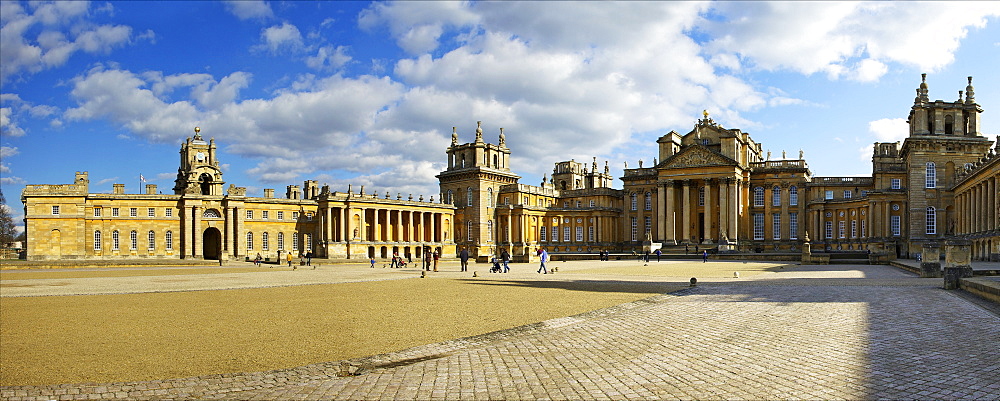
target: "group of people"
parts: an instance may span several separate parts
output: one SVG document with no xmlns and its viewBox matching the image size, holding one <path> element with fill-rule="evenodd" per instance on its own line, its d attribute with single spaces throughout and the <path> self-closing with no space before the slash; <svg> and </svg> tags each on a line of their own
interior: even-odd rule
<svg viewBox="0 0 1000 401">
<path fill-rule="evenodd" d="M 315 256 L 312 252 L 305 253 L 298 253 L 299 265 L 304 266 L 311 266 L 311 259 Z M 282 259 L 286 260 L 289 267 L 293 267 L 293 271 L 297 269 L 297 266 L 293 266 L 294 254 L 288 251 L 283 259 L 280 255 L 280 250 L 279 255 L 278 261 L 279 265 Z M 263 262 L 263 256 L 258 252 L 253 260 L 254 266 L 261 266 Z M 273 265 L 268 267 L 273 268 Z"/>
<path fill-rule="evenodd" d="M 493 266 L 490 271 L 492 273 L 508 273 L 510 269 L 509 268 L 510 255 L 505 248 L 499 256 L 499 258 L 495 255 L 491 258 L 491 262 Z"/>
</svg>

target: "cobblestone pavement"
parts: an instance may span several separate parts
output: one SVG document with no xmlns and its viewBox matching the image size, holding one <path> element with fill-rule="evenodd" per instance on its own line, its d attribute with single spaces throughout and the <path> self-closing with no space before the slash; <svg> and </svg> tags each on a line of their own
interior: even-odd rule
<svg viewBox="0 0 1000 401">
<path fill-rule="evenodd" d="M 330 362 L 277 371 L 221 375 L 132 383 L 0 388 L 2 399 L 182 398 L 235 399 L 805 399 L 1000 399 L 1000 316 L 940 288 L 940 279 L 920 279 L 889 266 L 804 267 L 793 272 L 768 276 L 764 279 L 717 282 L 606 309 L 474 337 L 421 346 L 399 352 L 350 361 L 361 366 L 357 375 L 341 377 L 343 362 Z"/>
</svg>

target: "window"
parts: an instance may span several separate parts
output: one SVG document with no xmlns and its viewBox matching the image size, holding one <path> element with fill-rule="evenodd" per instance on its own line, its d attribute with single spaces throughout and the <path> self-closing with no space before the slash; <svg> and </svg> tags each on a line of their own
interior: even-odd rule
<svg viewBox="0 0 1000 401">
<path fill-rule="evenodd" d="M 860 196 L 863 197 L 867 196 L 868 195 L 868 191 L 866 190 L 861 190 Z"/>
<path fill-rule="evenodd" d="M 833 233 L 832 222 L 830 221 L 826 221 L 825 224 L 825 238 L 828 239 L 832 239 L 833 237 Z"/>
<path fill-rule="evenodd" d="M 112 217 L 119 217 L 119 208 L 115 207 L 116 208 L 112 208 Z"/>
<path fill-rule="evenodd" d="M 96 217 L 101 217 L 102 213 L 102 209 L 103 208 L 95 207 L 93 212 L 93 216 Z"/>
<path fill-rule="evenodd" d="M 150 230 L 147 235 L 148 243 L 148 249 L 150 250 L 154 250 L 155 248 L 155 235 L 154 231 Z"/>
<path fill-rule="evenodd" d="M 830 190 L 826 190 L 828 191 L 825 191 L 825 198 L 826 200 L 830 200 L 834 199 L 834 191 Z"/>
<path fill-rule="evenodd" d="M 248 232 L 246 235 L 246 246 L 247 250 L 251 250 L 254 249 L 253 246 L 253 236 L 252 232 Z"/>
<path fill-rule="evenodd" d="M 487 193 L 487 201 L 486 208 L 493 207 L 493 190 L 492 188 L 488 188 Z"/>
<path fill-rule="evenodd" d="M 522 204 L 525 205 L 529 205 L 530 203 L 529 197 L 524 195 Z"/>
<path fill-rule="evenodd" d="M 487 237 L 487 242 L 492 242 L 493 232 L 493 223 L 490 219 L 487 223 L 487 228 L 488 232 Z"/>
<path fill-rule="evenodd" d="M 262 235 L 262 239 L 261 244 L 262 250 L 266 251 L 269 250 L 269 233 L 263 231 Z"/>
<path fill-rule="evenodd" d="M 60 206 L 56 205 L 54 206 L 52 206 L 51 209 L 52 215 L 59 215 L 60 213 Z"/>
<path fill-rule="evenodd" d="M 636 209 L 637 211 L 637 194 L 633 193 L 630 196 L 630 200 L 631 210 L 635 211 Z"/>
<path fill-rule="evenodd" d="M 851 220 L 851 238 L 857 238 L 857 220 Z"/>
<path fill-rule="evenodd" d="M 890 224 L 891 232 L 893 236 L 900 236 L 900 216 L 890 216 Z"/>
<path fill-rule="evenodd" d="M 269 211 L 262 211 L 262 219 L 267 220 L 269 217 Z"/>
<path fill-rule="evenodd" d="M 282 211 L 278 211 L 277 214 L 277 219 L 279 220 L 283 220 L 284 218 L 284 212 Z"/>
<path fill-rule="evenodd" d="M 851 199 L 852 197 L 852 191 L 850 190 L 844 190 L 843 193 L 843 197 L 846 199 Z"/>
<path fill-rule="evenodd" d="M 553 225 L 550 229 L 551 237 L 551 241 L 554 242 L 558 242 L 559 238 L 558 227 Z"/>
<path fill-rule="evenodd" d="M 845 221 L 839 221 L 838 224 L 838 238 L 842 238 L 840 239 L 846 238 L 845 227 Z"/>
<path fill-rule="evenodd" d="M 540 227 L 540 241 L 544 242 L 547 241 L 547 237 L 546 228 L 547 227 L 544 226 Z"/>
<path fill-rule="evenodd" d="M 137 217 L 137 208 L 130 208 L 129 212 L 129 216 L 132 217 Z"/>
<path fill-rule="evenodd" d="M 866 236 L 866 222 L 865 220 L 861 220 L 861 235 L 864 239 Z"/>
<path fill-rule="evenodd" d="M 568 226 L 564 226 L 563 229 L 563 241 L 566 242 L 570 242 L 571 240 L 571 228 Z"/>
<path fill-rule="evenodd" d="M 148 208 L 147 211 L 147 217 L 155 217 L 155 208 Z"/>
<path fill-rule="evenodd" d="M 306 214 L 307 221 L 312 221 L 313 219 L 313 212 L 312 214 L 311 212 Z"/>
<path fill-rule="evenodd" d="M 644 197 L 645 201 L 645 210 L 652 210 L 652 199 L 651 194 L 650 192 L 646 192 Z"/>
<path fill-rule="evenodd" d="M 304 234 L 305 247 L 307 252 L 311 252 L 313 248 L 312 237 L 312 235 L 307 233 L 308 234 Z"/>
<path fill-rule="evenodd" d="M 781 190 L 778 186 L 774 186 L 772 189 L 772 206 L 780 206 L 781 204 Z"/>
<path fill-rule="evenodd" d="M 569 207 L 569 203 L 568 201 L 564 201 L 563 204 L 563 208 L 567 208 Z"/>
<path fill-rule="evenodd" d="M 137 250 L 137 231 L 131 231 L 130 234 L 130 250 Z"/>
<path fill-rule="evenodd" d="M 590 207 L 592 208 L 596 206 L 596 204 L 595 200 L 590 200 L 589 204 L 589 208 Z"/>
<path fill-rule="evenodd" d="M 588 241 L 592 242 L 595 241 L 595 235 L 594 226 L 589 226 L 588 229 Z"/>
<path fill-rule="evenodd" d="M 798 224 L 797 219 L 797 213 L 789 213 L 789 238 L 793 240 L 797 239 Z"/>
<path fill-rule="evenodd" d="M 467 190 L 467 199 L 466 206 L 473 206 L 473 191 L 472 187 L 468 187 Z"/>
<path fill-rule="evenodd" d="M 284 234 L 280 232 L 277 235 L 277 250 L 281 251 L 284 250 Z"/>
<path fill-rule="evenodd" d="M 651 230 L 652 226 L 651 221 L 651 217 L 649 216 L 645 216 L 644 219 L 644 236 L 652 231 Z"/>
<path fill-rule="evenodd" d="M 705 187 L 699 187 L 698 192 L 698 206 L 704 206 L 705 204 Z"/>
<path fill-rule="evenodd" d="M 97 230 L 94 233 L 94 250 L 99 251 L 102 249 L 102 244 L 101 231 Z"/>
<path fill-rule="evenodd" d="M 794 206 L 798 205 L 798 193 L 797 186 L 791 186 L 789 190 L 789 205 Z"/>
<path fill-rule="evenodd" d="M 299 212 L 292 212 L 292 219 L 294 220 L 298 220 L 299 216 Z"/>
<path fill-rule="evenodd" d="M 579 242 L 583 242 L 584 238 L 583 237 L 583 227 L 579 226 L 577 226 L 576 229 L 576 241 Z"/>
<path fill-rule="evenodd" d="M 781 217 L 779 213 L 774 213 L 772 216 L 772 240 L 780 240 L 781 236 L 780 237 L 781 225 Z"/>
<path fill-rule="evenodd" d="M 934 162 L 926 162 L 925 183 L 925 188 L 936 188 L 936 166 Z"/>
<path fill-rule="evenodd" d="M 203 213 L 203 218 L 221 218 L 221 216 L 218 210 L 214 209 L 205 209 Z"/>
<path fill-rule="evenodd" d="M 927 207 L 926 212 L 926 234 L 932 235 L 936 234 L 936 211 L 935 207 Z"/>
<path fill-rule="evenodd" d="M 165 211 L 165 217 L 172 217 L 173 215 L 173 209 L 171 208 L 166 208 Z"/>
<path fill-rule="evenodd" d="M 119 231 L 115 230 L 112 234 L 112 238 L 113 242 L 112 244 L 113 248 L 112 249 L 116 251 L 120 249 L 120 235 Z"/>
<path fill-rule="evenodd" d="M 754 206 L 764 206 L 764 191 L 763 187 L 755 187 L 754 190 Z"/>
<path fill-rule="evenodd" d="M 172 231 L 167 231 L 165 234 L 165 249 L 168 250 L 172 250 L 173 248 L 173 238 Z"/>
<path fill-rule="evenodd" d="M 254 215 L 253 210 L 246 210 L 246 219 L 253 219 L 254 217 Z"/>
<path fill-rule="evenodd" d="M 577 209 L 582 207 L 582 202 L 578 200 L 577 200 L 575 204 Z"/>
<path fill-rule="evenodd" d="M 764 213 L 753 213 L 753 230 L 754 240 L 764 240 Z M 761 193 L 763 193 L 763 189 L 761 187 Z"/>
<path fill-rule="evenodd" d="M 471 241 L 473 237 L 472 238 L 473 226 L 473 222 L 468 220 L 467 225 L 467 231 L 466 229 L 467 235 L 467 241 Z"/>
<path fill-rule="evenodd" d="M 293 233 L 292 236 L 292 243 L 291 243 L 293 252 L 294 251 L 296 251 L 299 249 L 298 240 L 298 235 L 297 233 Z"/>
<path fill-rule="evenodd" d="M 891 189 L 901 189 L 901 180 L 897 178 L 893 178 L 892 180 L 891 178 Z"/>
<path fill-rule="evenodd" d="M 635 217 L 631 217 L 631 240 L 636 242 L 637 238 L 637 218 Z"/>
</svg>

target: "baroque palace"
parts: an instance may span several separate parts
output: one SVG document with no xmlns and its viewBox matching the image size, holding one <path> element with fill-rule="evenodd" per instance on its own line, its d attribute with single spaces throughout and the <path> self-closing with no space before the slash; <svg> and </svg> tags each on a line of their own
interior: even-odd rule
<svg viewBox="0 0 1000 401">
<path fill-rule="evenodd" d="M 1000 260 L 1000 207 L 997 199 L 1000 176 L 1000 139 L 995 144 L 980 132 L 981 108 L 975 101 L 972 77 L 955 102 L 929 99 L 925 75 L 908 115 L 909 135 L 902 143 L 874 143 L 871 177 L 813 177 L 803 156 L 773 158 L 746 132 L 722 127 L 705 114 L 686 135 L 671 131 L 657 140 L 658 153 L 650 166 L 624 169 L 622 189 L 615 189 L 607 163 L 563 161 L 538 186 L 522 184 L 510 165 L 510 150 L 501 127 L 497 145 L 485 142 L 481 125 L 476 127 L 474 142 L 460 144 L 454 127 L 445 170 L 438 175 L 440 191 L 437 201 L 367 194 L 331 192 L 313 181 L 287 187 L 285 198 L 274 198 L 272 189 L 264 189 L 264 198 L 245 197 L 245 189 L 231 185 L 224 190 L 213 141 L 205 142 L 197 132 L 181 146 L 181 161 L 173 195 L 158 195 L 154 185 L 147 185 L 147 194 L 124 194 L 124 185 L 116 184 L 112 194 L 89 194 L 87 172 L 77 173 L 75 183 L 66 185 L 28 185 L 23 193 L 29 259 L 88 258 L 187 258 L 230 259 L 256 255 L 279 258 L 283 252 L 312 252 L 320 258 L 385 258 L 394 253 L 416 257 L 430 249 L 451 257 L 464 247 L 481 262 L 501 249 L 508 249 L 516 261 L 532 260 L 539 246 L 552 253 L 641 252 L 652 243 L 733 252 L 797 252 L 807 239 L 815 251 L 869 251 L 904 257 L 919 253 L 923 244 L 951 238 L 971 239 L 974 260 Z"/>
</svg>

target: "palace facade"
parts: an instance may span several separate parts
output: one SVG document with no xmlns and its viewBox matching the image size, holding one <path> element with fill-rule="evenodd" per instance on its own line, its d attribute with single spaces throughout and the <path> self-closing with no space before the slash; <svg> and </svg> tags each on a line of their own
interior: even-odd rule
<svg viewBox="0 0 1000 401">
<path fill-rule="evenodd" d="M 247 197 L 245 188 L 224 185 L 215 155 L 215 140 L 204 141 L 198 132 L 182 145 L 180 166 L 172 195 L 158 194 L 155 185 L 146 185 L 146 194 L 124 194 L 124 186 L 116 183 L 112 194 L 89 194 L 87 172 L 77 173 L 73 185 L 28 185 L 23 192 L 29 259 L 92 258 L 185 258 L 230 259 L 256 256 L 279 258 L 285 252 L 314 254 L 323 258 L 385 258 L 394 253 L 418 257 L 429 248 L 451 257 L 464 247 L 481 262 L 505 248 L 519 261 L 531 260 L 540 246 L 552 253 L 642 252 L 649 243 L 737 252 L 798 252 L 807 239 L 814 251 L 869 251 L 906 257 L 920 252 L 922 245 L 956 237 L 972 240 L 974 260 L 1000 260 L 1000 208 L 997 197 L 1000 174 L 1000 140 L 993 144 L 980 130 L 981 108 L 975 101 L 972 77 L 957 101 L 930 100 L 925 76 L 908 115 L 909 135 L 902 143 L 874 143 L 871 177 L 813 177 L 803 153 L 773 157 L 746 132 L 721 126 L 705 113 L 685 135 L 672 131 L 658 138 L 652 165 L 624 169 L 621 189 L 616 189 L 607 163 L 562 161 L 537 185 L 522 184 L 510 164 L 511 151 L 501 127 L 497 144 L 485 142 L 481 124 L 477 125 L 474 142 L 460 143 L 456 128 L 447 151 L 447 168 L 438 175 L 440 190 L 438 200 L 374 194 L 333 192 L 313 181 L 287 186 L 284 198 L 275 198 L 273 189 L 265 189 L 263 198 Z"/>
</svg>

